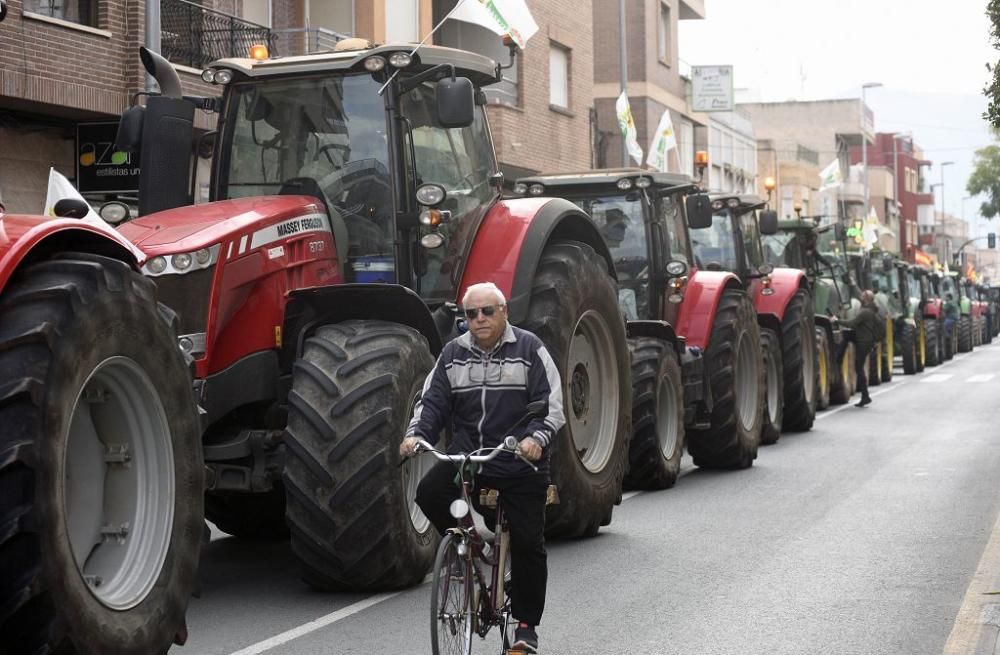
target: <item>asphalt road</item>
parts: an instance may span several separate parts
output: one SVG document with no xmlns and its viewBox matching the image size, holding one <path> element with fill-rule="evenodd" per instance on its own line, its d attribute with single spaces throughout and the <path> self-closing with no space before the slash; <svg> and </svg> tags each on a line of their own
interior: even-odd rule
<svg viewBox="0 0 1000 655">
<path fill-rule="evenodd" d="M 705 654 L 993 653 L 1000 619 L 1000 597 L 986 594 L 1000 589 L 1000 346 L 995 344 L 914 377 L 897 374 L 893 383 L 873 388 L 876 402 L 866 410 L 847 406 L 822 413 L 811 432 L 784 435 L 778 445 L 762 448 L 756 464 L 747 471 L 718 473 L 692 468 L 689 459 L 675 489 L 627 496 L 611 524 L 592 540 L 549 544 L 550 580 L 545 620 L 539 630 L 542 654 L 676 653 Z M 319 594 L 300 584 L 288 544 L 254 545 L 226 537 L 213 540 L 202 557 L 203 596 L 190 601 L 188 646 L 170 651 L 182 655 L 429 653 L 429 584 L 395 594 Z M 488 642 L 475 641 L 479 653 L 500 651 L 493 634 Z"/>
</svg>

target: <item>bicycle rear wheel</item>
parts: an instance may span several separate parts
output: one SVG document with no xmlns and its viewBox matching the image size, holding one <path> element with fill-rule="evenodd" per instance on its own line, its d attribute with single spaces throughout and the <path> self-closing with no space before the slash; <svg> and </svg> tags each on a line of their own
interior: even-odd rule
<svg viewBox="0 0 1000 655">
<path fill-rule="evenodd" d="M 444 537 L 439 546 L 433 570 L 431 605 L 431 635 L 433 655 L 470 655 L 473 632 L 472 575 L 470 561 L 458 554 L 459 541 L 454 534 L 449 534 Z"/>
</svg>

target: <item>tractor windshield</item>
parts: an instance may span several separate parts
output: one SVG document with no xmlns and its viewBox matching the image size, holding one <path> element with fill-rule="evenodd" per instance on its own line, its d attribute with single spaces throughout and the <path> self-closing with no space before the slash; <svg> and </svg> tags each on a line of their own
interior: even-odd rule
<svg viewBox="0 0 1000 655">
<path fill-rule="evenodd" d="M 691 243 L 697 266 L 706 270 L 727 271 L 739 271 L 743 270 L 740 265 L 733 232 L 732 216 L 728 209 L 714 213 L 712 226 L 691 231 Z"/>
<path fill-rule="evenodd" d="M 763 244 L 766 258 L 768 262 L 776 267 L 787 267 L 806 270 L 808 266 L 801 237 L 797 233 L 789 231 L 763 237 Z"/>
<path fill-rule="evenodd" d="M 649 251 L 644 218 L 644 209 L 640 194 L 634 193 L 625 195 L 612 195 L 570 199 L 594 220 L 610 250 L 619 280 L 619 304 L 627 320 L 636 320 L 649 317 Z"/>
<path fill-rule="evenodd" d="M 264 195 L 299 194 L 317 197 L 327 205 L 335 235 L 346 232 L 348 243 L 344 270 L 349 280 L 376 281 L 372 274 L 381 274 L 380 281 L 395 281 L 393 261 L 393 200 L 386 130 L 384 99 L 377 94 L 379 84 L 368 74 L 348 76 L 329 76 L 258 81 L 235 87 L 228 109 L 229 117 L 217 190 L 219 199 Z"/>
<path fill-rule="evenodd" d="M 894 294 L 898 295 L 898 272 L 894 269 L 887 271 L 879 269 L 872 272 L 872 291 L 877 293 Z"/>
</svg>

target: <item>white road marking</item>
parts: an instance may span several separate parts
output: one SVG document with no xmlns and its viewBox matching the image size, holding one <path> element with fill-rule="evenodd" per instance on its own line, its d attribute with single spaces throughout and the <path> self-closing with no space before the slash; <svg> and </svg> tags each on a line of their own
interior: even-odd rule
<svg viewBox="0 0 1000 655">
<path fill-rule="evenodd" d="M 883 384 L 883 388 L 869 395 L 873 398 L 892 391 L 906 384 L 906 381 L 896 381 L 888 383 L 887 389 Z M 849 402 L 849 403 L 831 410 L 827 410 L 821 413 L 816 415 L 815 420 L 819 420 L 830 416 L 839 412 L 850 408 L 854 408 L 854 404 Z"/>
<path fill-rule="evenodd" d="M 969 377 L 966 381 L 972 383 L 977 383 L 988 382 L 994 378 L 996 374 L 980 374 Z"/>
<path fill-rule="evenodd" d="M 396 591 L 377 594 L 290 630 L 232 653 L 231 655 L 257 655 L 332 624 L 399 595 L 404 591 Z"/>
<path fill-rule="evenodd" d="M 922 383 L 939 383 L 944 382 L 948 380 L 954 376 L 951 374 L 935 374 L 924 377 L 918 381 Z"/>
</svg>

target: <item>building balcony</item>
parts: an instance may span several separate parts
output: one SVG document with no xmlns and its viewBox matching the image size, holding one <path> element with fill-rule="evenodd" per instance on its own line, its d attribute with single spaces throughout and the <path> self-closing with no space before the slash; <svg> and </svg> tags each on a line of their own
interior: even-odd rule
<svg viewBox="0 0 1000 655">
<path fill-rule="evenodd" d="M 290 56 L 332 51 L 339 41 L 349 38 L 351 36 L 323 28 L 288 28 L 286 29 L 272 29 L 271 31 L 278 41 L 283 55 Z"/>
<path fill-rule="evenodd" d="M 839 189 L 838 200 L 842 202 L 855 203 L 864 203 L 864 185 L 859 182 L 845 182 Z"/>
<path fill-rule="evenodd" d="M 275 36 L 269 28 L 219 11 L 208 9 L 187 0 L 161 0 L 161 49 L 163 56 L 173 63 L 201 69 L 218 59 L 234 57 L 248 57 L 251 46 L 261 44 L 267 45 L 270 51 L 275 51 Z"/>
</svg>

